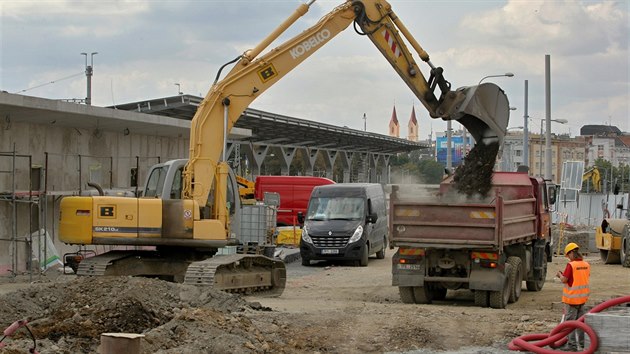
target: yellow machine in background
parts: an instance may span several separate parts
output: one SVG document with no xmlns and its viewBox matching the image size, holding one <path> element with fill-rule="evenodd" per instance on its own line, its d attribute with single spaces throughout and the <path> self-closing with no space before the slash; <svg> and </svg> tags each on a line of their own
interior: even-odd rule
<svg viewBox="0 0 630 354">
<path fill-rule="evenodd" d="M 434 66 L 429 57 L 385 0 L 349 0 L 334 9 L 313 26 L 262 55 L 264 50 L 307 11 L 314 1 L 299 6 L 293 14 L 254 48 L 221 67 L 215 81 L 196 112 L 191 124 L 189 158 L 188 163 L 167 163 L 154 167 L 150 173 L 143 198 L 87 197 L 65 197 L 61 203 L 60 240 L 69 244 L 102 245 L 155 246 L 155 251 L 140 251 L 110 252 L 82 261 L 78 266 L 78 275 L 151 275 L 194 284 L 206 284 L 229 291 L 246 292 L 264 290 L 276 295 L 282 292 L 286 279 L 286 271 L 283 263 L 262 255 L 241 254 L 214 256 L 221 247 L 243 245 L 239 230 L 240 204 L 239 192 L 235 177 L 227 164 L 226 145 L 228 133 L 246 108 L 259 96 L 352 23 L 356 32 L 369 38 L 424 106 L 432 118 L 458 121 L 465 126 L 478 143 L 502 142 L 508 124 L 509 108 L 507 97 L 499 87 L 491 83 L 451 90 L 451 84 L 444 78 L 442 68 Z M 428 66 L 429 76 L 426 80 L 408 47 Z M 220 80 L 222 69 L 234 63 L 234 67 Z"/>
<path fill-rule="evenodd" d="M 586 181 L 591 183 L 592 185 L 592 190 L 598 193 L 601 192 L 601 177 L 599 171 L 597 167 L 593 167 L 587 171 L 583 174 L 583 182 Z"/>
<path fill-rule="evenodd" d="M 241 199 L 250 200 L 254 199 L 255 189 L 255 182 L 249 180 L 243 177 L 237 175 L 236 178 L 237 183 L 239 186 L 239 194 L 241 198 Z"/>
<path fill-rule="evenodd" d="M 615 219 L 607 218 L 603 220 L 601 226 L 596 227 L 596 245 L 600 252 L 601 260 L 606 264 L 617 264 L 621 263 L 624 267 L 630 267 L 630 220 L 626 219 Z"/>
</svg>

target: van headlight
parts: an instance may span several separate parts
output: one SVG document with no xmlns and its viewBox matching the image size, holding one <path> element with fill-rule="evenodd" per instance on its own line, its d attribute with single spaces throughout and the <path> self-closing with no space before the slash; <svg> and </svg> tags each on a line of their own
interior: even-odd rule
<svg viewBox="0 0 630 354">
<path fill-rule="evenodd" d="M 302 230 L 302 240 L 305 242 L 313 244 L 313 242 L 311 238 L 308 234 L 307 228 L 305 227 L 303 227 Z"/>
<path fill-rule="evenodd" d="M 363 227 L 360 225 L 359 225 L 352 236 L 349 240 L 348 243 L 351 243 L 356 242 L 361 239 L 363 232 Z"/>
</svg>

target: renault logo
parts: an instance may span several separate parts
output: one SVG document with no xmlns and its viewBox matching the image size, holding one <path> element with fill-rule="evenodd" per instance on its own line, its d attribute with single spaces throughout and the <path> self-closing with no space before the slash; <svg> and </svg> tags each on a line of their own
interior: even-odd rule
<svg viewBox="0 0 630 354">
<path fill-rule="evenodd" d="M 332 231 L 329 231 L 328 234 L 330 237 L 332 235 Z"/>
</svg>

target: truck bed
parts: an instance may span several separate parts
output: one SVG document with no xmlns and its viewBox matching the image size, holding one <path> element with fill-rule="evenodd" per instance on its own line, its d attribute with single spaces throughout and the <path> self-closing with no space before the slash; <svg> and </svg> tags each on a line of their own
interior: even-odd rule
<svg viewBox="0 0 630 354">
<path fill-rule="evenodd" d="M 390 196 L 389 223 L 390 231 L 389 235 L 391 244 L 396 247 L 404 246 L 411 247 L 434 248 L 440 247 L 455 248 L 498 249 L 510 244 L 536 239 L 536 199 L 532 197 L 507 198 L 499 191 L 495 191 L 495 195 L 486 201 L 475 202 L 451 200 L 439 195 L 417 199 L 400 189 L 401 186 L 392 186 L 392 192 Z"/>
</svg>

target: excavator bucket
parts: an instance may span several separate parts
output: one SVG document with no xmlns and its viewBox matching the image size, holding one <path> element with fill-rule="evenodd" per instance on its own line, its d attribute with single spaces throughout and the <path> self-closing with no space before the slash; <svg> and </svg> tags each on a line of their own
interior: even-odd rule
<svg viewBox="0 0 630 354">
<path fill-rule="evenodd" d="M 502 89 L 493 83 L 484 83 L 479 85 L 459 88 L 457 91 L 463 93 L 465 98 L 455 113 L 451 115 L 451 119 L 460 122 L 470 133 L 477 143 L 482 143 L 486 145 L 493 143 L 497 143 L 502 146 L 509 119 L 509 103 L 507 97 Z"/>
</svg>

